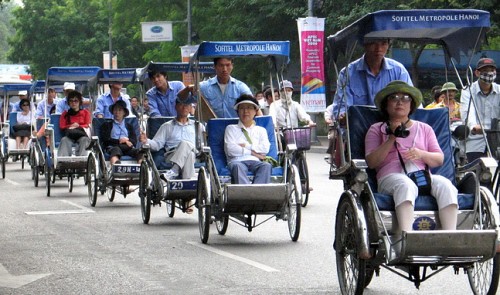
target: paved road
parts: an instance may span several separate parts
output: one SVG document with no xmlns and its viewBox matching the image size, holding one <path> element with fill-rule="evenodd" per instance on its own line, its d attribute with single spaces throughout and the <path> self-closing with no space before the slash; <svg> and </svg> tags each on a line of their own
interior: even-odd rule
<svg viewBox="0 0 500 295">
<path fill-rule="evenodd" d="M 66 180 L 57 180 L 52 190 L 52 198 L 45 197 L 44 183 L 35 189 L 28 170 L 21 170 L 20 163 L 7 163 L 7 179 L 0 179 L 0 294 L 339 294 L 334 255 L 332 248 L 334 217 L 339 195 L 342 190 L 342 182 L 328 180 L 328 167 L 320 153 L 308 153 L 308 159 L 313 190 L 309 204 L 303 211 L 302 228 L 299 241 L 295 243 L 290 240 L 286 222 L 271 220 L 250 232 L 231 222 L 225 236 L 218 235 L 212 226 L 208 246 L 200 243 L 196 213 L 190 216 L 177 211 L 174 218 L 167 218 L 165 207 L 153 208 L 150 225 L 142 224 L 139 200 L 135 192 L 125 199 L 118 194 L 112 204 L 104 196 L 99 196 L 96 208 L 89 207 L 86 190 L 81 179 L 75 181 L 74 192 L 68 193 Z M 455 276 L 450 269 L 423 283 L 419 291 L 411 283 L 384 270 L 374 280 L 364 294 L 470 294 L 466 275 Z"/>
</svg>

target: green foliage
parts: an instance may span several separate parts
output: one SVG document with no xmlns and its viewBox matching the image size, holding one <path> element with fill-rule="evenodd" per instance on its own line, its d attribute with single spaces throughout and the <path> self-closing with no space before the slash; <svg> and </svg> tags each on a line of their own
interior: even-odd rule
<svg viewBox="0 0 500 295">
<path fill-rule="evenodd" d="M 0 38 L 0 63 L 7 63 L 7 58 L 6 54 L 9 48 L 7 40 L 7 36 L 11 36 L 16 32 L 10 23 L 12 17 L 11 12 L 13 8 L 13 5 L 8 3 L 2 3 L 0 0 L 0 36 L 5 36 L 4 38 Z"/>
<path fill-rule="evenodd" d="M 187 44 L 187 0 L 43 0 L 24 0 L 24 7 L 14 8 L 12 25 L 16 33 L 9 38 L 10 49 L 7 58 L 12 62 L 30 64 L 37 78 L 43 78 L 48 67 L 53 66 L 88 65 L 102 66 L 102 51 L 109 51 L 109 32 L 111 32 L 112 48 L 118 52 L 118 67 L 142 67 L 149 61 L 180 61 L 180 46 Z M 301 0 L 191 0 L 192 8 L 192 42 L 197 44 L 205 40 L 222 41 L 265 40 L 289 40 L 291 44 L 291 67 L 298 68 L 299 52 L 296 19 L 307 16 L 307 1 Z M 320 1 L 315 1 L 314 16 L 326 18 L 325 34 L 329 36 L 365 14 L 382 9 L 439 8 L 472 8 L 490 11 L 492 27 L 489 34 L 489 44 L 483 49 L 500 49 L 499 27 L 500 13 L 496 0 L 402 0 L 397 2 L 388 0 Z M 162 21 L 173 21 L 174 38 L 173 42 L 151 43 L 143 43 L 141 39 L 141 22 Z M 256 59 L 248 60 L 236 60 L 235 76 L 251 85 L 257 85 L 266 80 L 267 64 L 261 60 Z M 0 60 L 4 59 L 2 55 L 5 51 L 5 36 L 13 35 L 7 31 L 8 17 L 2 15 L 0 22 Z M 109 31 L 110 16 L 112 25 Z M 0 0 L 3 5 L 6 0 Z"/>
</svg>

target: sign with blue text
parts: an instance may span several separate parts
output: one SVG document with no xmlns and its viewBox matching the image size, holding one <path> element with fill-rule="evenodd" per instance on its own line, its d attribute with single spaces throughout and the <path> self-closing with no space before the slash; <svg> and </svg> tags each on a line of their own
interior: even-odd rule
<svg viewBox="0 0 500 295">
<path fill-rule="evenodd" d="M 172 27 L 172 22 L 164 21 L 157 22 L 141 22 L 142 34 L 142 42 L 152 42 L 171 41 L 173 40 Z"/>
</svg>

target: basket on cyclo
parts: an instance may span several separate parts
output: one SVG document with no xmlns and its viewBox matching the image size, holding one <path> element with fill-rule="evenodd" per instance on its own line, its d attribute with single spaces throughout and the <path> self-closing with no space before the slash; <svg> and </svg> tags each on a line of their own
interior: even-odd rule
<svg viewBox="0 0 500 295">
<path fill-rule="evenodd" d="M 451 266 L 456 274 L 462 268 L 467 275 L 474 294 L 495 294 L 498 284 L 500 270 L 499 237 L 499 208 L 490 190 L 481 185 L 480 178 L 491 175 L 490 170 L 496 168 L 496 161 L 492 158 L 483 158 L 458 172 L 454 166 L 451 150 L 448 110 L 443 108 L 429 110 L 417 109 L 410 118 L 424 122 L 432 126 L 445 157 L 443 165 L 432 169 L 432 173 L 444 176 L 451 180 L 458 189 L 458 207 L 457 230 L 441 230 L 436 200 L 433 196 L 421 195 L 415 199 L 413 231 L 399 233 L 393 197 L 377 192 L 376 172 L 368 168 L 365 160 L 364 139 L 370 125 L 382 121 L 382 115 L 376 108 L 364 106 L 350 106 L 347 112 L 347 123 L 344 141 L 346 148 L 346 165 L 335 177 L 344 181 L 344 191 L 340 197 L 336 215 L 334 248 L 336 255 L 337 272 L 342 294 L 361 294 L 371 281 L 375 273 L 378 277 L 381 267 L 411 281 L 418 288 L 420 283 Z"/>
<path fill-rule="evenodd" d="M 297 151 L 298 150 L 310 150 L 311 146 L 311 131 L 310 127 L 299 127 L 297 128 L 287 128 L 283 130 L 283 134 L 284 136 L 285 142 L 287 145 L 292 144 L 296 144 Z"/>
</svg>

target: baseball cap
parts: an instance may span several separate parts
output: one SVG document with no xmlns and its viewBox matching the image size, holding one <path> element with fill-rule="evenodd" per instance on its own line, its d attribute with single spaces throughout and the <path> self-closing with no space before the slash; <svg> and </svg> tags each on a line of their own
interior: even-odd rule
<svg viewBox="0 0 500 295">
<path fill-rule="evenodd" d="M 291 88 L 293 91 L 293 85 L 290 81 L 286 80 L 283 80 L 281 84 L 280 82 L 280 89 L 289 88 Z"/>
<path fill-rule="evenodd" d="M 63 86 L 63 90 L 75 90 L 76 88 L 76 87 L 75 83 L 69 82 L 65 82 Z"/>
<path fill-rule="evenodd" d="M 22 90 L 18 92 L 18 94 L 19 96 L 24 95 L 28 95 L 28 91 L 24 90 Z"/>
<path fill-rule="evenodd" d="M 476 68 L 476 70 L 478 70 L 482 68 L 487 66 L 491 66 L 495 68 L 496 70 L 496 64 L 494 60 L 490 58 L 480 58 L 478 62 Z"/>
</svg>

